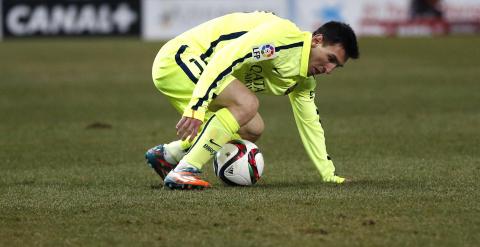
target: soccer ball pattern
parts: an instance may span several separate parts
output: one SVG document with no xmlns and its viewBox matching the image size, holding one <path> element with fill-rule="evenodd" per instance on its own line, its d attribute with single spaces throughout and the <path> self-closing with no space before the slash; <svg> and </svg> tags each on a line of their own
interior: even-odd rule
<svg viewBox="0 0 480 247">
<path fill-rule="evenodd" d="M 262 176 L 264 165 L 263 155 L 255 144 L 246 140 L 233 140 L 223 146 L 215 155 L 213 163 L 215 173 L 223 183 L 234 186 L 238 185 L 247 186 L 255 184 Z"/>
</svg>

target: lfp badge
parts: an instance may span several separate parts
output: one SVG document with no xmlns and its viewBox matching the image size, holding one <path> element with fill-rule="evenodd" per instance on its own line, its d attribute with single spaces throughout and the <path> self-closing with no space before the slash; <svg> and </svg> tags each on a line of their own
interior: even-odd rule
<svg viewBox="0 0 480 247">
<path fill-rule="evenodd" d="M 275 55 L 275 47 L 271 46 L 273 45 L 268 44 L 261 46 L 261 52 L 262 56 L 268 59 L 269 58 Z"/>
<path fill-rule="evenodd" d="M 252 56 L 255 60 L 259 61 L 272 59 L 276 57 L 275 46 L 272 44 L 264 44 L 257 47 L 254 47 L 252 51 Z"/>
</svg>

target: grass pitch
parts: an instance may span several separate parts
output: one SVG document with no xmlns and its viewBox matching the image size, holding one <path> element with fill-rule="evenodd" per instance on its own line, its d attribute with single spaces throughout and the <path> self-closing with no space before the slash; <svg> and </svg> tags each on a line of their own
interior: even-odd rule
<svg viewBox="0 0 480 247">
<path fill-rule="evenodd" d="M 188 192 L 163 190 L 158 177 L 145 164 L 143 155 L 146 149 L 175 138 L 175 124 L 179 117 L 161 94 L 156 91 L 150 78 L 151 63 L 161 44 L 130 40 L 23 40 L 0 42 L 0 246 L 248 246 L 477 246 L 480 241 L 479 173 L 480 165 L 480 62 L 479 36 L 430 39 L 360 39 L 362 59 L 349 62 L 346 67 L 322 78 L 317 91 L 317 101 L 326 133 L 328 149 L 340 174 L 352 178 L 354 182 L 343 185 L 322 184 L 315 169 L 306 156 L 298 136 L 287 97 L 261 97 L 261 111 L 267 127 L 259 145 L 266 159 L 264 177 L 256 186 L 249 188 L 226 188 L 214 177 L 211 165 L 205 165 L 205 176 L 215 185 L 212 190 Z"/>
</svg>

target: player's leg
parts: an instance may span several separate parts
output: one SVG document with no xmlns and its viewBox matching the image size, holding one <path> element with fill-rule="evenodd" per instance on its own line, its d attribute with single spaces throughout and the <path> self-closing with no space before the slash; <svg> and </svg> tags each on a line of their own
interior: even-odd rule
<svg viewBox="0 0 480 247">
<path fill-rule="evenodd" d="M 233 135 L 239 131 L 240 127 L 244 126 L 252 120 L 257 114 L 259 103 L 257 97 L 237 79 L 233 79 L 218 95 L 212 102 L 212 109 L 219 109 L 214 114 L 207 122 L 203 130 L 199 135 L 196 141 L 182 160 L 199 168 L 209 161 L 215 152 L 219 150 L 224 144 L 231 140 Z"/>
<path fill-rule="evenodd" d="M 182 174 L 188 174 L 192 171 L 198 172 L 202 167 L 206 163 L 211 159 L 213 155 L 239 131 L 241 126 L 247 125 L 257 114 L 259 104 L 257 97 L 240 82 L 234 78 L 225 88 L 221 89 L 212 103 L 212 109 L 219 109 L 206 122 L 204 128 L 200 133 L 189 151 L 174 170 L 169 173 L 165 179 L 165 185 L 171 188 L 179 189 L 202 188 L 210 185 L 197 177 L 187 177 Z M 196 180 L 197 184 L 188 183 L 192 180 Z"/>
<path fill-rule="evenodd" d="M 248 140 L 252 142 L 256 142 L 261 136 L 263 132 L 264 128 L 264 123 L 262 118 L 258 112 L 257 113 L 248 123 L 244 125 L 239 129 L 238 133 L 242 139 Z"/>
<path fill-rule="evenodd" d="M 152 76 L 155 86 L 162 94 L 166 96 L 172 106 L 181 114 L 188 104 L 195 85 L 185 71 L 179 65 L 175 57 L 179 51 L 178 46 L 169 46 L 168 44 L 159 51 L 152 66 Z M 147 151 L 145 156 L 149 165 L 153 168 L 162 179 L 177 165 L 179 161 L 190 147 L 192 143 L 185 141 L 177 140 L 179 141 L 173 141 L 167 144 L 161 144 L 152 148 Z M 184 63 L 190 74 L 198 76 L 200 72 L 197 67 L 187 63 Z M 185 52 L 179 55 L 184 60 L 188 61 L 194 55 Z"/>
<path fill-rule="evenodd" d="M 162 179 L 167 175 L 169 171 L 173 169 L 186 154 L 193 142 L 179 140 L 175 140 L 167 144 L 160 144 L 148 150 L 146 154 L 147 163 L 160 175 Z M 264 123 L 260 115 L 257 113 L 249 122 L 240 128 L 237 134 L 233 135 L 231 139 L 244 139 L 255 143 L 260 137 L 264 128 Z M 203 129 L 202 125 L 201 129 Z"/>
<path fill-rule="evenodd" d="M 259 139 L 263 132 L 264 128 L 264 123 L 262 118 L 260 114 L 257 112 L 253 118 L 247 123 L 245 125 L 241 126 L 238 132 L 231 138 L 234 139 L 239 139 L 239 138 L 251 141 L 251 142 L 255 142 Z M 215 112 L 224 107 L 217 102 L 212 102 L 212 103 L 209 108 L 210 111 Z M 225 94 L 224 97 L 228 97 L 228 94 Z"/>
</svg>

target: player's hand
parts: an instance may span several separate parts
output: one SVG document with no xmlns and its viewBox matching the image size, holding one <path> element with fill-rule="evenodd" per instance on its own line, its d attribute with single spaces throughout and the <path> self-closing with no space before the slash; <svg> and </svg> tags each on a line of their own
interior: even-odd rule
<svg viewBox="0 0 480 247">
<path fill-rule="evenodd" d="M 186 140 L 188 136 L 189 138 L 190 136 L 189 140 L 191 143 L 196 136 L 201 125 L 202 125 L 202 121 L 199 120 L 194 118 L 187 117 L 183 116 L 177 124 L 176 126 L 177 132 L 177 136 L 182 139 L 180 140 Z"/>
</svg>

